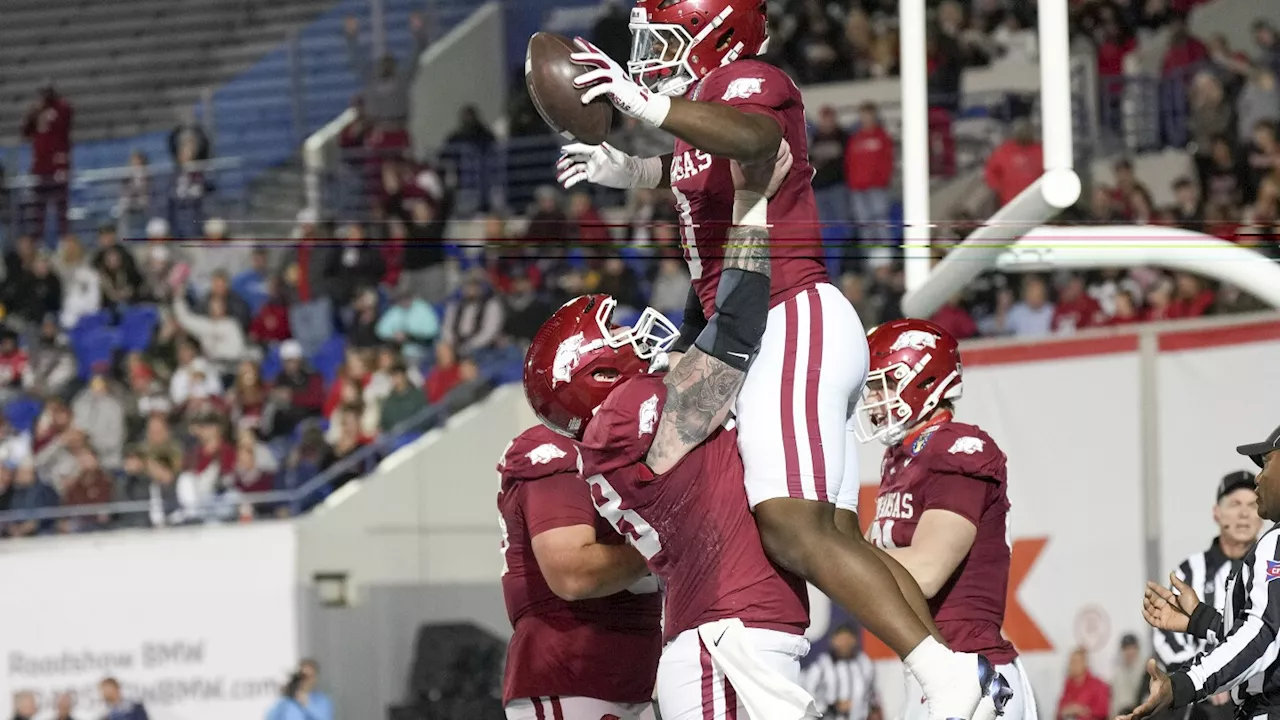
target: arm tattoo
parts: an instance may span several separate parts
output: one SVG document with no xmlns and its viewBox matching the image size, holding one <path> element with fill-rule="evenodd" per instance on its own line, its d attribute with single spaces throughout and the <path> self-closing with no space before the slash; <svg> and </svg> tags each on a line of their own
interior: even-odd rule
<svg viewBox="0 0 1280 720">
<path fill-rule="evenodd" d="M 735 226 L 729 229 L 725 247 L 724 268 L 734 268 L 769 276 L 771 268 L 769 248 L 770 234 L 767 228 L 751 226 Z"/>
<path fill-rule="evenodd" d="M 693 347 L 666 377 L 667 398 L 654 438 L 647 455 L 647 463 L 654 472 L 660 474 L 670 469 L 686 454 L 705 440 L 722 424 L 728 415 L 746 374 Z"/>
<path fill-rule="evenodd" d="M 693 346 L 663 381 L 667 390 L 667 398 L 654 438 L 647 455 L 647 464 L 655 473 L 662 474 L 675 465 L 681 458 L 708 438 L 727 419 L 746 374 Z M 735 226 L 729 230 L 724 266 L 757 273 L 770 276 L 769 233 L 767 228 Z"/>
</svg>

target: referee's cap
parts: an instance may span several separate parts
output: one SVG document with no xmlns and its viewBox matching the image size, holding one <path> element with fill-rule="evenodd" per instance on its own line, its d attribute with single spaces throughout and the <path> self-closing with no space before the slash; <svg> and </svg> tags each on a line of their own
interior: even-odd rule
<svg viewBox="0 0 1280 720">
<path fill-rule="evenodd" d="M 1220 501 L 1233 492 L 1239 489 L 1243 489 L 1256 490 L 1256 478 L 1254 474 L 1247 471 L 1235 471 L 1224 476 L 1221 480 L 1217 490 L 1217 500 Z"/>
<path fill-rule="evenodd" d="M 1242 455 L 1249 457 L 1260 468 L 1264 466 L 1264 460 L 1266 455 L 1273 451 L 1280 450 L 1280 427 L 1277 427 L 1265 441 L 1244 445 L 1237 447 L 1237 452 Z"/>
</svg>

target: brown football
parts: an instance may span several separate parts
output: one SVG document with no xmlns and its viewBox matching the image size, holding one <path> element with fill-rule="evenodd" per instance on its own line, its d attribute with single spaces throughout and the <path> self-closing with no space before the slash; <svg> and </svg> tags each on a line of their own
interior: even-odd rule
<svg viewBox="0 0 1280 720">
<path fill-rule="evenodd" d="M 553 33 L 539 32 L 531 37 L 527 50 L 525 72 L 527 89 L 541 117 L 553 130 L 571 140 L 594 145 L 604 142 L 611 127 L 614 107 L 603 96 L 586 105 L 581 102 L 581 91 L 573 86 L 573 79 L 591 68 L 570 61 L 570 54 L 578 50 L 569 39 Z"/>
</svg>

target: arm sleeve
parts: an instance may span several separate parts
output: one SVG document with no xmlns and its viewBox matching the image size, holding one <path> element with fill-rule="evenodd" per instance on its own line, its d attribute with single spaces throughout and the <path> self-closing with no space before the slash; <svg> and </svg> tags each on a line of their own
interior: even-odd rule
<svg viewBox="0 0 1280 720">
<path fill-rule="evenodd" d="M 932 478 L 923 511 L 932 509 L 947 510 L 963 517 L 977 526 L 987 503 L 987 492 L 993 485 L 986 481 L 962 475 L 948 474 Z"/>
<path fill-rule="evenodd" d="M 672 352 L 686 353 L 693 345 L 699 335 L 706 326 L 707 322 L 700 300 L 695 289 L 691 286 L 687 294 L 686 305 L 678 339 L 671 348 Z"/>
<path fill-rule="evenodd" d="M 1264 535 L 1255 548 L 1244 609 L 1228 635 L 1210 651 L 1197 657 L 1185 671 L 1173 674 L 1174 708 L 1202 700 L 1214 694 L 1234 688 L 1262 670 L 1276 658 L 1272 647 L 1276 639 L 1276 630 L 1280 623 L 1280 584 L 1271 583 L 1268 571 L 1279 560 L 1277 544 L 1280 532 L 1273 530 Z"/>
<path fill-rule="evenodd" d="M 1221 614 L 1207 603 L 1202 602 L 1191 615 L 1188 626 L 1188 634 L 1202 640 L 1221 637 L 1223 633 L 1224 620 Z"/>
<path fill-rule="evenodd" d="M 559 528 L 580 525 L 594 526 L 597 516 L 589 496 L 587 484 L 576 473 L 560 473 L 524 484 L 525 503 L 524 512 L 530 537 L 534 537 L 543 532 Z"/>
</svg>

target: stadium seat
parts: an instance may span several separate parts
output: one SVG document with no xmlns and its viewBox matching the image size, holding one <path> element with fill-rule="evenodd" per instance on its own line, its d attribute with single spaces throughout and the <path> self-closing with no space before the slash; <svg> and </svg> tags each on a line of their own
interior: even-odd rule
<svg viewBox="0 0 1280 720">
<path fill-rule="evenodd" d="M 101 311 L 81 316 L 72 330 L 79 333 L 87 333 L 102 328 L 110 326 L 112 322 L 112 314 L 108 311 Z"/>
<path fill-rule="evenodd" d="M 267 347 L 260 368 L 260 373 L 264 381 L 268 383 L 273 383 L 280 373 L 282 369 L 279 344 L 274 343 Z"/>
<path fill-rule="evenodd" d="M 115 327 L 101 327 L 91 330 L 82 332 L 78 330 L 71 332 L 71 347 L 77 361 L 79 378 L 87 381 L 92 373 L 94 366 L 103 363 L 111 364 L 115 352 L 121 345 L 121 332 Z"/>
<path fill-rule="evenodd" d="M 121 335 L 120 342 L 121 349 L 127 352 L 140 352 L 146 349 L 150 342 L 159 321 L 159 311 L 157 307 L 152 305 L 141 305 L 126 308 L 121 314 L 119 327 Z"/>
<path fill-rule="evenodd" d="M 311 366 L 320 373 L 327 385 L 333 383 L 336 376 L 345 359 L 345 352 L 346 348 L 345 339 L 339 335 L 334 335 L 322 344 L 310 358 Z"/>
<path fill-rule="evenodd" d="M 11 426 L 21 432 L 28 432 L 33 430 L 42 409 L 42 404 L 37 398 L 24 396 L 7 403 L 4 408 L 4 417 Z"/>
</svg>

